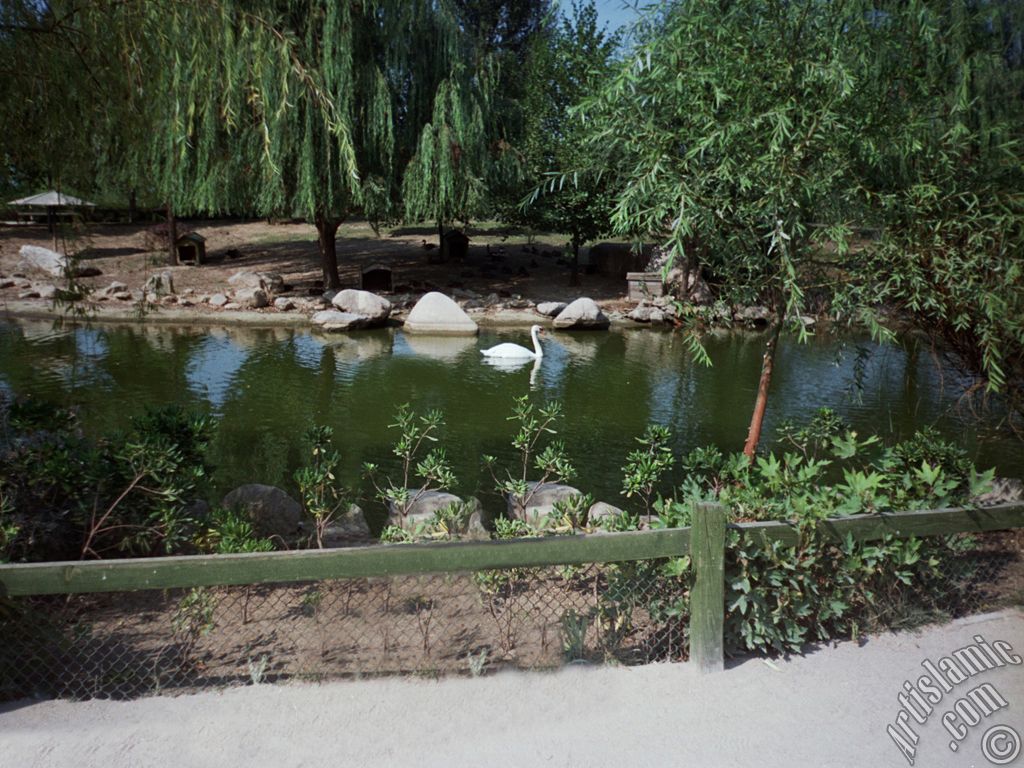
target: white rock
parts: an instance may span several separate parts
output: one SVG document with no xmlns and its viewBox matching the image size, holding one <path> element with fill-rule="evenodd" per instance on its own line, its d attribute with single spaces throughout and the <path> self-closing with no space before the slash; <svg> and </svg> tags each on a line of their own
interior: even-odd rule
<svg viewBox="0 0 1024 768">
<path fill-rule="evenodd" d="M 258 287 L 249 287 L 240 289 L 235 292 L 235 302 L 243 307 L 251 309 L 257 309 L 269 306 L 269 300 L 266 291 Z"/>
<path fill-rule="evenodd" d="M 535 310 L 541 315 L 549 317 L 555 317 L 565 309 L 567 305 L 563 302 L 544 302 L 536 305 Z"/>
<path fill-rule="evenodd" d="M 271 293 L 278 292 L 283 286 L 284 281 L 281 275 L 276 273 L 262 272 L 255 272 L 244 270 L 235 273 L 228 279 L 228 283 L 236 288 L 258 288 Z"/>
<path fill-rule="evenodd" d="M 208 303 L 212 306 L 217 307 L 223 307 L 229 303 L 229 299 L 223 293 L 217 293 L 212 295 L 209 299 Z"/>
<path fill-rule="evenodd" d="M 533 482 L 528 484 L 529 490 L 526 497 L 520 497 L 509 494 L 506 498 L 507 504 L 507 513 L 510 518 L 522 520 L 532 525 L 539 527 L 554 513 L 554 504 L 583 494 L 577 489 L 567 485 L 552 483 L 546 483 L 540 484 Z"/>
<path fill-rule="evenodd" d="M 424 295 L 413 308 L 405 322 L 404 328 L 406 332 L 415 333 L 457 335 L 476 335 L 479 327 L 454 300 L 440 292 L 431 292 Z"/>
<path fill-rule="evenodd" d="M 624 510 L 604 502 L 597 502 L 591 506 L 588 512 L 588 523 L 592 525 L 596 524 L 602 519 L 621 516 L 625 514 Z"/>
<path fill-rule="evenodd" d="M 736 321 L 758 324 L 768 323 L 771 318 L 771 311 L 765 306 L 756 305 L 741 308 L 733 315 Z"/>
<path fill-rule="evenodd" d="M 40 246 L 22 245 L 19 251 L 20 260 L 17 265 L 20 270 L 43 272 L 50 275 L 59 277 L 64 275 L 68 262 L 66 257 L 52 250 Z"/>
<path fill-rule="evenodd" d="M 162 296 L 175 293 L 172 274 L 167 271 L 150 275 L 145 284 L 143 289 L 145 293 L 154 296 Z"/>
<path fill-rule="evenodd" d="M 114 281 L 108 286 L 99 291 L 99 295 L 106 296 L 113 296 L 116 294 L 125 292 L 127 289 L 127 285 L 118 281 Z"/>
<path fill-rule="evenodd" d="M 369 321 L 364 316 L 341 312 L 337 310 L 323 310 L 314 314 L 311 319 L 312 324 L 327 332 L 337 332 L 357 329 L 366 327 Z"/>
<path fill-rule="evenodd" d="M 295 304 L 293 300 L 287 297 L 279 297 L 274 300 L 274 308 L 280 311 L 289 311 L 295 309 Z"/>
<path fill-rule="evenodd" d="M 389 316 L 392 308 L 390 302 L 370 292 L 352 289 L 346 289 L 335 294 L 331 301 L 332 305 L 341 311 L 366 317 L 371 323 L 376 325 L 383 324 Z"/>
<path fill-rule="evenodd" d="M 610 321 L 591 298 L 581 297 L 569 304 L 554 320 L 554 327 L 562 329 L 608 329 Z"/>
</svg>

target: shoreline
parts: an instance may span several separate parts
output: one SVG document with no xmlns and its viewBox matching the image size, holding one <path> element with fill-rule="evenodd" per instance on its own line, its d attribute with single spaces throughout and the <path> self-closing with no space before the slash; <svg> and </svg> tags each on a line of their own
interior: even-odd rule
<svg viewBox="0 0 1024 768">
<path fill-rule="evenodd" d="M 84 316 L 55 309 L 51 303 L 42 304 L 40 300 L 16 300 L 0 303 L 0 317 L 7 319 L 28 319 L 61 321 L 70 323 L 155 324 L 167 325 L 232 326 L 275 328 L 283 327 L 316 330 L 309 315 L 297 311 L 291 312 L 247 310 L 220 310 L 208 311 L 175 308 L 165 305 L 151 306 L 142 317 L 136 309 L 92 305 Z M 506 309 L 468 314 L 480 328 L 528 328 L 536 323 L 551 329 L 553 318 L 542 315 L 531 309 Z M 672 331 L 672 326 L 665 324 L 640 323 L 623 317 L 610 316 L 611 327 L 617 330 L 630 329 L 645 329 L 660 332 Z M 409 311 L 401 311 L 393 314 L 383 327 L 401 328 Z M 594 333 L 595 331 L 568 331 L 578 333 Z"/>
</svg>

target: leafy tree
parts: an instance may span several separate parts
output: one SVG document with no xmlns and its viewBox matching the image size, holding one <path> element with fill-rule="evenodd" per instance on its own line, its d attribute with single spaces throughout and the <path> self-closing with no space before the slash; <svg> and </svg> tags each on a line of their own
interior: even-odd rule
<svg viewBox="0 0 1024 768">
<path fill-rule="evenodd" d="M 536 229 L 568 233 L 573 254 L 572 285 L 578 284 L 579 247 L 609 231 L 612 199 L 611 173 L 596 171 L 574 175 L 570 183 L 557 172 L 584 167 L 589 151 L 586 126 L 573 109 L 611 74 L 620 37 L 599 26 L 595 4 L 591 1 L 585 4 L 574 2 L 569 16 L 563 18 L 560 26 L 536 38 L 528 61 L 523 150 L 526 157 L 527 178 L 533 185 L 548 175 L 547 183 L 533 193 L 523 215 L 524 220 Z"/>
<path fill-rule="evenodd" d="M 913 2 L 906 7 L 893 5 L 877 23 L 891 43 L 877 60 L 878 73 L 871 86 L 891 111 L 885 144 L 877 144 L 881 159 L 863 158 L 865 195 L 885 227 L 881 240 L 855 263 L 846 301 L 882 301 L 909 314 L 980 379 L 975 387 L 1006 393 L 1018 411 L 1024 411 L 1024 277 L 1020 255 L 1024 250 L 1024 166 L 1020 144 L 1024 136 L 1024 54 L 1020 43 L 1024 25 L 1024 8 L 1013 2 L 976 3 L 959 0 L 951 3 Z"/>
<path fill-rule="evenodd" d="M 112 106 L 114 116 L 129 108 L 147 116 L 146 130 L 110 163 L 146 169 L 154 193 L 176 211 L 302 215 L 317 225 L 325 284 L 340 287 L 335 248 L 336 229 L 346 217 L 358 211 L 374 222 L 395 216 L 399 189 L 411 198 L 410 208 L 437 210 L 443 215 L 479 187 L 487 132 L 482 127 L 488 86 L 487 61 L 467 62 L 468 40 L 447 3 L 389 1 L 338 3 L 321 0 L 222 0 L 201 4 L 170 2 L 127 4 L 99 0 L 78 4 L 65 0 L 42 6 L 23 4 L 32 27 L 13 32 L 16 44 L 30 34 L 59 45 L 65 28 L 74 26 L 74 39 L 87 51 L 111 47 L 109 72 L 117 65 L 129 71 L 125 108 L 108 96 L 89 112 Z M 108 131 L 89 139 L 102 143 Z"/>
<path fill-rule="evenodd" d="M 844 257 L 849 247 L 849 215 L 858 208 L 858 180 L 851 167 L 851 148 L 879 136 L 878 111 L 857 85 L 868 73 L 880 33 L 865 13 L 866 5 L 855 1 L 822 3 L 812 0 L 780 2 L 696 0 L 671 6 L 650 38 L 638 46 L 607 88 L 587 105 L 586 113 L 595 126 L 590 145 L 592 164 L 610 165 L 610 154 L 617 154 L 625 188 L 617 198 L 612 219 L 619 232 L 660 234 L 676 260 L 714 272 L 730 299 L 748 302 L 764 298 L 775 310 L 745 452 L 752 456 L 758 443 L 778 337 L 785 324 L 801 331 L 800 316 L 807 288 L 835 278 L 818 263 L 827 244 Z"/>
</svg>

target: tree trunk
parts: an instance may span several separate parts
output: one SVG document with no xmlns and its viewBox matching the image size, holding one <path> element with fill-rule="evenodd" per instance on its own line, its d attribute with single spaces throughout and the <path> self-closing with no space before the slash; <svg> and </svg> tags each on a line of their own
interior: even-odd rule
<svg viewBox="0 0 1024 768">
<path fill-rule="evenodd" d="M 47 208 L 47 215 L 48 227 L 51 235 L 53 250 L 54 252 L 58 252 L 58 236 L 57 232 L 55 208 L 51 206 Z"/>
<path fill-rule="evenodd" d="M 341 284 L 338 268 L 336 249 L 336 234 L 341 222 L 341 220 L 322 216 L 318 216 L 315 222 L 318 234 L 318 242 L 321 260 L 325 290 L 340 290 Z"/>
<path fill-rule="evenodd" d="M 574 239 L 572 243 L 573 249 L 573 259 L 570 280 L 570 286 L 580 286 L 579 263 L 579 243 Z"/>
<path fill-rule="evenodd" d="M 750 459 L 754 457 L 759 441 L 766 409 L 768 394 L 771 381 L 774 360 L 780 338 L 783 322 L 782 309 L 776 319 L 775 327 L 765 349 L 762 365 L 762 370 L 753 412 L 743 453 Z"/>
<path fill-rule="evenodd" d="M 439 220 L 437 223 L 438 235 L 438 261 L 441 263 L 446 263 L 449 259 L 449 255 L 444 236 L 444 228 L 443 221 Z"/>
<path fill-rule="evenodd" d="M 128 211 L 128 220 L 129 224 L 134 224 L 137 213 L 137 205 L 136 192 L 135 188 L 131 188 L 129 192 Z"/>
<path fill-rule="evenodd" d="M 178 262 L 176 246 L 177 236 L 177 225 L 173 210 L 172 204 L 168 202 L 166 208 L 167 225 L 168 235 L 168 265 L 172 266 L 176 266 Z"/>
</svg>

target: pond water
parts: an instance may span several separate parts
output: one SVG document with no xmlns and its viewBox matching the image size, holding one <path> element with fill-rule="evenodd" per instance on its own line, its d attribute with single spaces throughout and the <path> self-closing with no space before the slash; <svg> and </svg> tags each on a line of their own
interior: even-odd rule
<svg viewBox="0 0 1024 768">
<path fill-rule="evenodd" d="M 525 330 L 483 331 L 479 338 L 424 338 L 389 329 L 328 337 L 291 329 L 213 328 L 107 325 L 58 329 L 44 321 L 0 322 L 0 391 L 78 406 L 87 430 L 110 430 L 151 405 L 178 404 L 215 416 L 219 426 L 211 450 L 215 497 L 239 483 L 262 482 L 294 490 L 292 474 L 302 459 L 302 432 L 315 423 L 332 425 L 343 459 L 342 481 L 370 494 L 359 473 L 364 460 L 394 467 L 390 447 L 397 434 L 388 427 L 398 406 L 407 402 L 417 409 L 441 408 L 448 420 L 443 440 L 460 481 L 458 492 L 488 494 L 493 483 L 480 465 L 481 454 L 496 454 L 503 465 L 511 463 L 513 425 L 508 419 L 515 396 L 529 393 L 536 401 L 559 400 L 566 416 L 558 431 L 580 473 L 574 485 L 612 503 L 620 503 L 621 466 L 648 422 L 670 425 L 678 453 L 709 443 L 728 451 L 742 449 L 758 380 L 765 336 L 752 333 L 724 333 L 705 340 L 714 365 L 706 368 L 692 360 L 679 334 L 642 329 L 588 334 L 551 333 L 543 362 L 505 371 L 484 363 L 478 350 L 506 340 L 529 345 Z M 862 434 L 876 433 L 894 441 L 930 424 L 965 446 L 980 466 L 996 466 L 999 474 L 1024 474 L 1024 443 L 1000 430 L 998 413 L 979 418 L 959 401 L 963 383 L 953 369 L 938 362 L 925 344 L 911 339 L 881 348 L 860 337 L 837 338 L 823 335 L 806 344 L 784 338 L 778 354 L 763 436 L 768 444 L 783 419 L 805 420 L 820 406 L 832 406 Z M 381 523 L 382 507 L 373 501 L 366 505 L 372 525 Z M 861 388 L 853 387 L 858 366 L 862 369 Z"/>
</svg>

